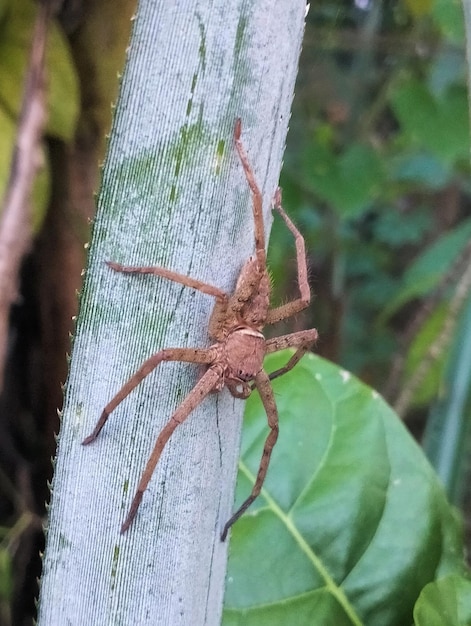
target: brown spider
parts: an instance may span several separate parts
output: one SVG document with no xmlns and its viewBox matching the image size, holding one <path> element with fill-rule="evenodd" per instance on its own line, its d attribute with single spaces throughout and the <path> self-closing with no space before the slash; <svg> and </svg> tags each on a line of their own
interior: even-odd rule
<svg viewBox="0 0 471 626">
<path fill-rule="evenodd" d="M 237 118 L 234 130 L 235 145 L 253 196 L 253 208 L 255 239 L 255 256 L 249 258 L 242 268 L 233 294 L 229 295 L 216 287 L 160 267 L 128 267 L 112 262 L 106 262 L 115 272 L 151 274 L 169 279 L 212 296 L 216 299 L 209 323 L 209 336 L 216 342 L 208 348 L 173 348 L 161 350 L 148 359 L 105 407 L 93 431 L 82 443 L 86 446 L 96 439 L 111 413 L 151 371 L 163 361 L 180 361 L 207 365 L 207 370 L 181 404 L 161 431 L 142 475 L 121 532 L 125 532 L 133 521 L 145 491 L 166 444 L 174 431 L 204 399 L 209 393 L 221 390 L 225 385 L 235 398 L 247 399 L 255 386 L 259 393 L 267 415 L 270 430 L 265 443 L 257 476 L 251 494 L 225 525 L 220 539 L 224 541 L 231 526 L 245 511 L 260 493 L 267 471 L 272 451 L 278 436 L 278 414 L 270 381 L 292 369 L 319 336 L 315 328 L 265 340 L 261 330 L 265 324 L 272 324 L 292 316 L 308 306 L 310 297 L 303 237 L 285 213 L 281 205 L 281 191 L 277 190 L 274 201 L 274 207 L 282 217 L 295 239 L 297 259 L 297 269 L 300 298 L 275 308 L 269 309 L 270 281 L 266 266 L 265 242 L 261 195 L 241 141 L 241 120 Z M 263 368 L 264 355 L 289 347 L 297 348 L 285 366 L 268 375 Z"/>
</svg>

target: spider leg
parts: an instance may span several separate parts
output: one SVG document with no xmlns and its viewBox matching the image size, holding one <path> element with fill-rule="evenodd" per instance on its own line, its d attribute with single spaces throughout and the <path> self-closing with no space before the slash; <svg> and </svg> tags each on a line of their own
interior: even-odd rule
<svg viewBox="0 0 471 626">
<path fill-rule="evenodd" d="M 191 391 L 186 397 L 161 431 L 158 437 L 140 480 L 128 513 L 121 529 L 122 534 L 128 529 L 136 514 L 142 500 L 143 494 L 146 489 L 166 444 L 176 428 L 186 420 L 189 415 L 217 385 L 220 382 L 222 375 L 217 369 L 209 368 Z"/>
<path fill-rule="evenodd" d="M 115 271 L 123 273 L 140 274 L 150 274 L 165 278 L 215 297 L 222 302 L 227 302 L 228 298 L 227 294 L 216 287 L 185 275 L 183 275 L 159 266 L 124 266 L 112 261 L 106 261 L 106 264 Z"/>
<path fill-rule="evenodd" d="M 134 389 L 137 385 L 157 367 L 163 361 L 179 361 L 203 364 L 209 364 L 215 360 L 215 351 L 211 347 L 206 349 L 182 348 L 165 349 L 158 352 L 145 361 L 137 371 L 124 385 L 120 390 L 105 407 L 92 433 L 82 441 L 82 445 L 87 445 L 93 442 L 97 438 L 111 413 Z"/>
<path fill-rule="evenodd" d="M 106 264 L 115 271 L 123 273 L 140 274 L 150 274 L 168 279 L 216 298 L 216 302 L 209 322 L 208 333 L 211 338 L 221 340 L 223 337 L 221 333 L 225 322 L 229 299 L 229 297 L 226 293 L 214 286 L 159 266 L 142 267 L 140 266 L 124 266 L 115 262 L 110 261 L 106 261 Z"/>
<path fill-rule="evenodd" d="M 225 525 L 221 537 L 221 541 L 225 540 L 229 529 L 241 516 L 259 495 L 265 479 L 271 456 L 272 451 L 278 437 L 278 413 L 273 392 L 268 375 L 262 370 L 255 376 L 255 385 L 258 390 L 267 415 L 268 423 L 270 431 L 265 442 L 259 468 L 254 486 L 250 495 L 237 511 L 236 511 Z"/>
<path fill-rule="evenodd" d="M 253 195 L 253 206 L 254 226 L 255 244 L 257 260 L 260 268 L 265 268 L 266 264 L 265 238 L 262 205 L 263 198 L 259 188 L 256 182 L 254 174 L 241 140 L 241 119 L 237 118 L 235 123 L 234 134 L 235 145 L 242 165 L 244 170 L 247 182 Z"/>
<path fill-rule="evenodd" d="M 304 238 L 287 215 L 281 205 L 281 191 L 279 188 L 275 195 L 274 206 L 285 222 L 288 228 L 292 233 L 295 239 L 297 263 L 298 284 L 301 297 L 285 304 L 268 311 L 266 320 L 266 324 L 272 324 L 292 316 L 298 313 L 309 305 L 310 299 L 310 289 L 307 274 L 307 268 Z"/>
<path fill-rule="evenodd" d="M 293 347 L 297 348 L 295 352 L 288 361 L 286 365 L 269 374 L 269 379 L 272 380 L 290 371 L 300 360 L 316 341 L 318 337 L 318 333 L 316 329 L 311 329 L 292 333 L 270 339 L 266 342 L 266 353 L 272 353 L 286 348 Z"/>
</svg>

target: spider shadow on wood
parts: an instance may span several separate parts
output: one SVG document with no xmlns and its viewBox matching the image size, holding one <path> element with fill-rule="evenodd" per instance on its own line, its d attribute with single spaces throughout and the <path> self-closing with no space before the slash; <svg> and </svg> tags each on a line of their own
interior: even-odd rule
<svg viewBox="0 0 471 626">
<path fill-rule="evenodd" d="M 237 118 L 234 130 L 234 141 L 252 196 L 255 243 L 255 254 L 246 261 L 241 270 L 233 294 L 228 294 L 211 285 L 161 267 L 128 267 L 109 261 L 106 265 L 118 272 L 136 274 L 151 274 L 171 280 L 214 297 L 215 303 L 209 322 L 208 333 L 214 343 L 207 348 L 171 348 L 160 350 L 144 362 L 105 407 L 92 433 L 83 440 L 82 445 L 88 445 L 97 438 L 111 413 L 134 389 L 147 376 L 163 361 L 178 361 L 206 365 L 206 371 L 161 430 L 141 477 L 127 516 L 122 525 L 121 532 L 125 532 L 132 523 L 146 489 L 165 446 L 174 431 L 204 399 L 209 393 L 219 391 L 225 386 L 235 398 L 247 399 L 255 387 L 258 391 L 267 415 L 269 430 L 264 446 L 259 468 L 251 494 L 226 523 L 221 534 L 221 541 L 225 540 L 229 529 L 259 495 L 267 473 L 272 451 L 278 437 L 278 413 L 270 381 L 292 369 L 315 342 L 318 336 L 317 330 L 313 329 L 296 332 L 266 340 L 261 332 L 264 326 L 289 318 L 307 307 L 310 301 L 310 290 L 308 281 L 304 239 L 281 207 L 281 191 L 277 190 L 272 207 L 280 214 L 295 240 L 297 263 L 297 275 L 300 297 L 275 308 L 269 308 L 270 281 L 266 265 L 265 237 L 262 208 L 262 197 L 241 140 L 241 120 Z M 297 348 L 284 367 L 269 374 L 262 368 L 265 355 L 290 347 Z"/>
</svg>

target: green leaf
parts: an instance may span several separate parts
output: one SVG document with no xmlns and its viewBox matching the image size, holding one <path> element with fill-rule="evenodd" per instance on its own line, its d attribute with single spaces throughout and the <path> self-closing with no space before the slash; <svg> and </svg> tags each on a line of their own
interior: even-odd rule
<svg viewBox="0 0 471 626">
<path fill-rule="evenodd" d="M 396 247 L 400 248 L 405 245 L 410 244 L 420 244 L 427 230 L 431 230 L 431 222 L 429 210 L 422 210 L 418 207 L 404 219 L 404 215 L 394 207 L 387 208 L 378 214 L 372 228 L 376 240 L 381 243 L 385 243 L 392 248 Z M 362 257 L 366 253 L 362 251 Z"/>
<path fill-rule="evenodd" d="M 0 162 L 0 197 L 3 197 L 4 191 L 9 179 L 11 163 L 16 135 L 16 127 L 11 117 L 10 117 L 0 105 L 0 135 L 1 139 Z"/>
<path fill-rule="evenodd" d="M 334 154 L 328 145 L 313 142 L 308 148 L 304 159 L 303 174 L 307 185 L 321 198 L 331 204 L 332 208 L 345 217 L 354 217 L 364 212 L 380 192 L 384 174 L 381 161 L 376 152 L 368 146 L 360 144 L 352 144 L 340 155 Z"/>
<path fill-rule="evenodd" d="M 4 548 L 0 547 L 0 601 L 7 601 L 11 600 L 13 588 L 12 569 L 11 557 L 8 551 Z"/>
<path fill-rule="evenodd" d="M 453 170 L 448 167 L 436 157 L 428 153 L 418 151 L 414 153 L 402 153 L 390 162 L 390 166 L 391 178 L 395 181 L 409 183 L 415 183 L 433 189 L 439 189 L 445 186 L 453 175 Z M 403 220 L 406 225 L 407 220 Z"/>
<path fill-rule="evenodd" d="M 436 341 L 438 337 L 443 331 L 444 324 L 449 314 L 449 308 L 444 304 L 439 306 L 431 313 L 413 339 L 408 347 L 406 357 L 404 375 L 405 379 L 409 379 L 427 356 L 430 346 Z M 438 358 L 431 359 L 430 366 L 414 393 L 413 402 L 413 406 L 424 406 L 431 402 L 436 397 L 444 366 L 447 356 L 447 352 L 445 351 L 440 354 Z"/>
<path fill-rule="evenodd" d="M 463 7 L 460 0 L 434 0 L 433 5 L 432 14 L 436 22 L 439 26 L 443 33 L 452 43 L 461 44 L 465 41 L 465 32 L 463 14 Z"/>
<path fill-rule="evenodd" d="M 0 22 L 2 21 L 11 3 L 11 0 L 0 0 Z"/>
<path fill-rule="evenodd" d="M 435 155 L 446 163 L 452 163 L 458 159 L 469 160 L 469 119 L 467 93 L 466 88 L 462 85 L 452 85 L 440 94 L 434 95 L 427 89 L 426 85 L 415 80 L 410 80 L 404 82 L 396 87 L 391 96 L 391 103 L 395 114 L 401 126 L 405 141 L 415 147 L 428 149 Z"/>
<path fill-rule="evenodd" d="M 469 356 L 471 349 L 471 295 L 464 305 L 457 328 L 454 332 L 440 388 L 440 393 L 430 411 L 422 441 L 424 450 L 437 472 L 451 501 L 459 507 L 464 505 L 469 486 L 469 451 L 471 447 L 471 426 L 469 418 L 471 411 L 471 363 Z"/>
<path fill-rule="evenodd" d="M 463 54 L 463 46 L 444 46 L 437 53 L 431 64 L 427 82 L 433 94 L 441 94 L 454 84 L 463 84 L 466 80 L 466 75 L 467 69 L 466 62 L 466 58 Z"/>
<path fill-rule="evenodd" d="M 456 575 L 452 575 L 426 585 L 421 593 L 414 609 L 414 626 L 468 626 L 471 622 L 471 581 L 465 578 Z"/>
<path fill-rule="evenodd" d="M 288 374 L 273 383 L 280 419 L 280 433 L 262 494 L 233 529 L 223 622 L 225 626 L 285 625 L 294 623 L 319 625 L 374 624 L 403 626 L 412 622 L 413 607 L 424 585 L 447 572 L 463 572 L 461 527 L 432 469 L 420 449 L 393 412 L 377 393 L 340 368 L 314 355 L 308 355 Z M 247 404 L 237 494 L 238 504 L 246 497 L 253 484 L 267 431 L 266 420 L 258 394 L 253 394 Z M 266 362 L 268 372 L 277 368 L 289 358 L 286 352 L 271 356 Z"/>
<path fill-rule="evenodd" d="M 381 320 L 383 321 L 392 315 L 402 306 L 414 298 L 421 297 L 433 290 L 446 273 L 466 245 L 471 235 L 471 218 L 461 222 L 459 226 L 444 234 L 425 249 L 412 263 L 404 274 L 401 288 L 382 313 Z"/>
<path fill-rule="evenodd" d="M 432 0 L 405 0 L 405 4 L 410 13 L 416 18 L 419 18 L 429 13 L 431 9 L 432 5 Z"/>
<path fill-rule="evenodd" d="M 1 105 L 12 118 L 17 118 L 20 111 L 24 85 L 24 78 L 30 52 L 33 26 L 36 13 L 36 3 L 31 0 L 14 0 L 0 25 L 0 83 Z M 78 82 L 67 41 L 58 26 L 53 23 L 48 34 L 46 57 L 47 87 L 47 104 L 48 118 L 46 132 L 67 141 L 71 139 L 75 131 L 79 108 L 79 97 Z"/>
</svg>

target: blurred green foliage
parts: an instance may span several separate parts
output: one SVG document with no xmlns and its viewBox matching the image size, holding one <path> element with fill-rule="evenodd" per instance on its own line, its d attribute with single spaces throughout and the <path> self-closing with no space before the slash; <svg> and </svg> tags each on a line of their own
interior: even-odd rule
<svg viewBox="0 0 471 626">
<path fill-rule="evenodd" d="M 464 15 L 461 2 L 448 0 L 388 2 L 321 1 L 311 4 L 282 179 L 285 206 L 306 236 L 314 298 L 307 318 L 301 323 L 319 328 L 318 352 L 349 369 L 384 394 L 387 400 L 409 421 L 436 468 L 451 500 L 469 517 L 469 477 L 471 441 L 471 375 L 467 337 L 471 336 L 470 283 L 466 271 L 471 266 L 470 137 Z M 286 259 L 291 241 L 282 224 L 275 220 L 268 257 L 274 277 L 275 299 L 295 290 L 294 265 L 289 271 Z M 422 607 L 417 614 L 424 624 Z"/>
<path fill-rule="evenodd" d="M 318 327 L 321 336 L 316 351 L 351 370 L 384 394 L 414 428 L 434 466 L 450 498 L 469 520 L 469 477 L 471 441 L 471 371 L 469 353 L 471 342 L 471 283 L 467 271 L 471 265 L 470 138 L 465 29 L 462 3 L 457 0 L 405 0 L 399 2 L 320 0 L 310 8 L 282 179 L 284 204 L 306 237 L 314 299 L 303 325 Z M 467 579 L 451 576 L 425 586 L 414 609 L 415 625 L 469 624 L 471 591 Z M 281 223 L 275 219 L 268 257 L 274 277 L 275 299 L 296 290 L 294 267 L 285 262 L 292 241 Z M 406 623 L 394 617 L 381 623 Z"/>
<path fill-rule="evenodd" d="M 284 202 L 305 235 L 310 258 L 312 285 L 315 296 L 308 323 L 320 330 L 319 352 L 359 374 L 394 402 L 399 389 L 408 381 L 417 350 L 416 342 L 401 343 L 415 314 L 433 293 L 465 247 L 470 235 L 469 119 L 465 55 L 464 22 L 460 1 L 390 2 L 325 0 L 311 4 L 282 179 Z M 277 297 L 294 289 L 294 275 L 286 272 L 286 254 L 292 242 L 280 223 L 275 220 L 269 255 Z M 413 396 L 412 411 L 422 409 L 437 392 L 439 376 L 435 375 L 431 384 L 429 375 Z M 448 303 L 458 276 L 450 275 L 449 286 L 435 304 L 446 317 Z M 389 393 L 392 362 L 399 355 L 405 364 Z M 425 342 L 430 346 L 443 329 L 440 324 L 428 324 Z"/>
</svg>

